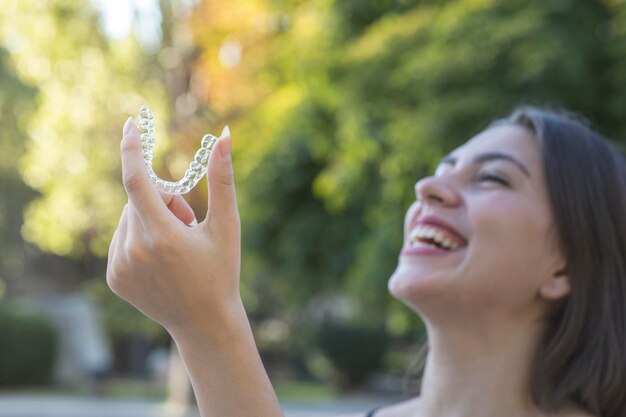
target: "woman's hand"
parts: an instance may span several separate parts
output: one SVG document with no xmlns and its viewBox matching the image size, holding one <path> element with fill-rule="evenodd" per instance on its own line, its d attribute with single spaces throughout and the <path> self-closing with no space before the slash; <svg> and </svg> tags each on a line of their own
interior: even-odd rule
<svg viewBox="0 0 626 417">
<path fill-rule="evenodd" d="M 278 417 L 284 415 L 259 356 L 239 293 L 240 261 L 240 221 L 237 207 L 230 153 L 230 134 L 226 128 L 210 155 L 208 170 L 209 204 L 205 220 L 197 225 L 187 226 L 194 221 L 193 212 L 181 196 L 160 195 L 149 180 L 142 155 L 138 128 L 128 120 L 125 126 L 121 145 L 123 182 L 129 198 L 110 246 L 107 271 L 107 281 L 111 289 L 146 315 L 164 326 L 173 337 L 190 377 L 202 416 L 257 416 Z"/>
<path fill-rule="evenodd" d="M 237 207 L 230 151 L 230 135 L 226 127 L 211 153 L 207 172 L 209 193 L 208 211 L 205 220 L 195 226 L 194 213 L 182 197 L 160 194 L 149 180 L 143 159 L 138 128 L 129 119 L 125 125 L 121 146 L 123 183 L 129 198 L 110 246 L 106 278 L 112 291 L 129 302 L 147 316 L 163 325 L 172 335 L 193 333 L 199 329 L 210 329 L 220 325 L 233 309 L 241 309 L 239 290 L 240 266 L 240 221 Z"/>
</svg>

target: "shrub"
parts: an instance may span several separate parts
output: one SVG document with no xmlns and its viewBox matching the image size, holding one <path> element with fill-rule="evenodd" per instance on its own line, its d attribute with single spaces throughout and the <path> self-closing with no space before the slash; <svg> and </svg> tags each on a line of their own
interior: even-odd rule
<svg viewBox="0 0 626 417">
<path fill-rule="evenodd" d="M 319 329 L 317 335 L 317 344 L 321 351 L 330 361 L 338 373 L 340 386 L 345 389 L 353 388 L 361 384 L 375 371 L 381 368 L 382 360 L 388 346 L 389 338 L 387 333 L 382 327 L 376 328 L 355 323 L 336 323 L 326 322 Z"/>
<path fill-rule="evenodd" d="M 42 384 L 51 381 L 57 350 L 57 340 L 55 328 L 46 318 L 36 313 L 2 303 L 0 307 L 0 385 L 6 386 Z"/>
</svg>

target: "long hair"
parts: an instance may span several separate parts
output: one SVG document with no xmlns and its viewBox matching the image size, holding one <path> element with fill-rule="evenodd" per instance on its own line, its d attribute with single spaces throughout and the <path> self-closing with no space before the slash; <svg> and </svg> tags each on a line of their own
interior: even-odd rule
<svg viewBox="0 0 626 417">
<path fill-rule="evenodd" d="M 560 245 L 567 261 L 567 273 L 571 282 L 571 292 L 548 319 L 546 329 L 534 359 L 531 377 L 531 390 L 536 405 L 546 411 L 555 411 L 570 400 L 598 417 L 626 417 L 626 161 L 615 145 L 590 129 L 583 120 L 565 112 L 554 112 L 531 107 L 523 107 L 516 110 L 506 119 L 496 120 L 495 125 L 505 123 L 519 125 L 531 131 L 539 142 L 551 208 Z"/>
</svg>

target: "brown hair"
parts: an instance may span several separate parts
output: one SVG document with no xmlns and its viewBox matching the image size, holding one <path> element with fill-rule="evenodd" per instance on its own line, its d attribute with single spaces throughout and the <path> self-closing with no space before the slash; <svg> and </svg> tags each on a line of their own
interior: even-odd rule
<svg viewBox="0 0 626 417">
<path fill-rule="evenodd" d="M 539 142 L 551 206 L 560 245 L 567 260 L 567 271 L 571 284 L 571 293 L 548 320 L 547 327 L 533 363 L 531 386 L 532 394 L 537 406 L 547 411 L 555 411 L 570 400 L 599 417 L 626 417 L 626 161 L 614 145 L 590 129 L 584 121 L 570 113 L 549 111 L 531 107 L 522 107 L 513 112 L 508 118 L 495 121 L 492 125 L 510 123 L 528 128 Z"/>
</svg>

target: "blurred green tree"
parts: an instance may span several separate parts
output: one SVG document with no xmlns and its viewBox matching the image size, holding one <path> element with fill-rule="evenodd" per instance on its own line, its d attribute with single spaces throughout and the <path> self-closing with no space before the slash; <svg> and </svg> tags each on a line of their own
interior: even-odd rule
<svg viewBox="0 0 626 417">
<path fill-rule="evenodd" d="M 125 199 L 119 178 L 119 146 L 120 128 L 128 114 L 134 114 L 142 103 L 148 99 L 157 109 L 164 100 L 158 77 L 150 73 L 138 44 L 130 40 L 116 43 L 107 39 L 99 29 L 98 14 L 89 1 L 74 2 L 54 0 L 42 7 L 39 1 L 9 2 L 0 12 L 3 41 L 11 45 L 10 58 L 20 82 L 38 88 L 37 99 L 31 116 L 20 121 L 29 138 L 25 143 L 25 153 L 19 160 L 19 171 L 24 182 L 40 194 L 30 203 L 24 213 L 23 237 L 45 251 L 74 258 L 104 257 Z"/>
<path fill-rule="evenodd" d="M 0 146 L 0 229 L 0 278 L 33 281 L 29 275 L 38 267 L 48 281 L 58 282 L 43 287 L 59 291 L 71 289 L 66 276 L 78 276 L 77 280 L 100 279 L 89 286 L 91 294 L 104 308 L 105 323 L 112 335 L 122 337 L 133 331 L 152 338 L 166 332 L 133 308 L 123 308 L 111 297 L 103 296 L 105 255 L 126 199 L 120 176 L 119 140 L 123 123 L 129 115 L 134 115 L 144 102 L 160 115 L 160 122 L 167 122 L 168 116 L 163 76 L 154 53 L 145 53 L 134 34 L 119 40 L 108 38 L 101 30 L 100 13 L 90 0 L 77 1 L 55 0 L 43 4 L 37 0 L 3 2 L 0 12 L 0 53 Z M 168 140 L 160 141 L 160 150 L 167 150 Z M 162 152 L 156 159 L 163 167 L 165 159 Z M 65 261 L 57 268 L 59 258 Z"/>
<path fill-rule="evenodd" d="M 15 168 L 15 163 L 25 152 L 24 144 L 26 140 L 25 124 L 34 109 L 35 88 L 27 85 L 19 80 L 9 60 L 9 51 L 0 48 L 0 124 L 2 128 L 0 132 L 0 185 L 0 299 L 4 294 L 6 281 L 19 274 L 24 267 L 25 247 L 20 237 L 20 227 L 22 223 L 22 213 L 28 202 L 35 196 L 35 192 L 26 185 Z"/>
<path fill-rule="evenodd" d="M 315 294 L 338 291 L 350 294 L 361 305 L 358 314 L 375 321 L 387 319 L 396 334 L 410 330 L 416 316 L 390 298 L 385 285 L 395 266 L 402 239 L 402 221 L 405 210 L 414 199 L 415 180 L 431 172 L 439 158 L 481 130 L 494 118 L 504 116 L 518 104 L 561 106 L 586 114 L 600 131 L 620 133 L 625 128 L 621 119 L 624 64 L 623 2 L 532 2 L 491 0 L 435 2 L 427 1 L 249 1 L 227 6 L 218 1 L 206 0 L 199 6 L 194 33 L 201 51 L 198 70 L 213 92 L 206 101 L 220 102 L 233 125 L 239 193 L 244 225 L 244 273 L 252 306 L 262 309 L 298 308 Z M 234 59 L 214 59 L 221 54 Z M 228 104 L 218 98 L 227 95 Z"/>
<path fill-rule="evenodd" d="M 0 11 L 0 39 L 8 51 L 0 61 L 0 83 L 18 90 L 3 89 L 0 98 L 4 126 L 2 164 L 20 160 L 20 180 L 39 193 L 26 210 L 23 236 L 45 251 L 77 259 L 104 256 L 125 199 L 119 178 L 118 141 L 123 120 L 144 102 L 149 102 L 168 136 L 179 141 L 175 150 L 167 140 L 158 142 L 157 163 L 166 176 L 180 173 L 203 131 L 218 131 L 224 123 L 231 125 L 240 205 L 244 225 L 243 292 L 249 310 L 259 316 L 294 312 L 315 295 L 340 292 L 356 300 L 356 315 L 377 324 L 386 320 L 396 334 L 407 332 L 418 322 L 414 314 L 387 295 L 386 283 L 395 266 L 401 243 L 403 214 L 414 197 L 415 180 L 431 172 L 438 159 L 479 131 L 494 117 L 503 116 L 518 103 L 563 106 L 587 115 L 601 131 L 624 135 L 626 124 L 622 121 L 626 46 L 626 2 L 459 0 L 444 2 L 409 0 L 245 0 L 234 2 L 203 0 L 192 10 L 175 7 L 178 2 L 161 1 L 162 33 L 160 48 L 146 53 L 132 37 L 123 41 L 108 40 L 98 29 L 98 15 L 89 1 L 52 0 L 44 10 L 36 0 L 10 1 Z M 188 197 L 198 214 L 206 208 L 206 190 L 198 189 Z"/>
</svg>

